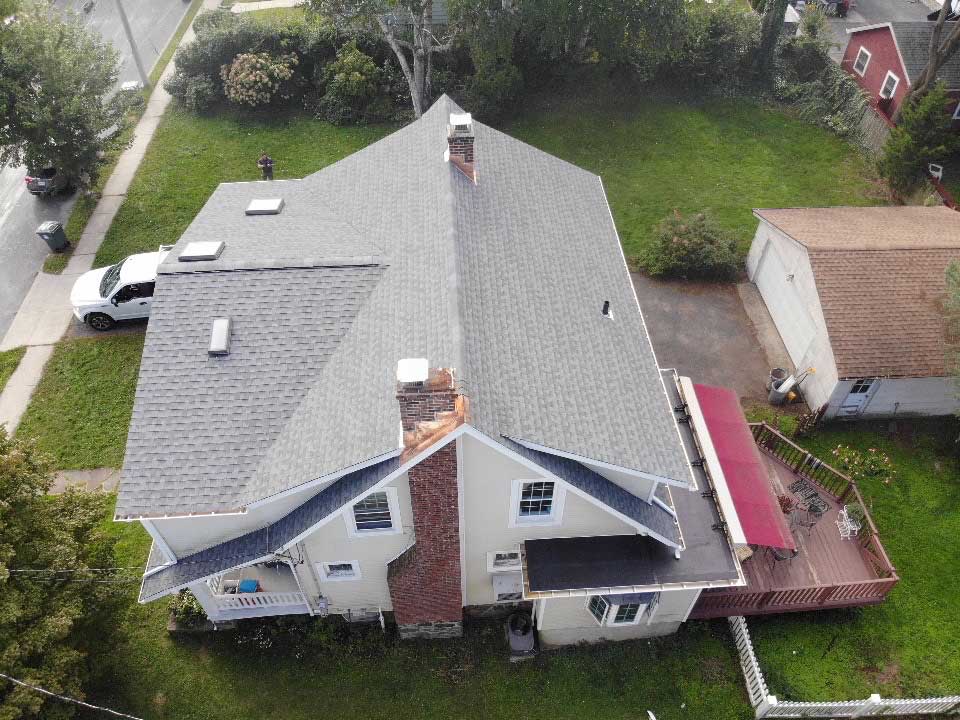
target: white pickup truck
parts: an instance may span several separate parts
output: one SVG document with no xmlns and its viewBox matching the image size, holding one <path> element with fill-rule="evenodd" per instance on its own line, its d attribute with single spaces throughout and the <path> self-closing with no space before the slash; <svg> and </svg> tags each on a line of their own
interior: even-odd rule
<svg viewBox="0 0 960 720">
<path fill-rule="evenodd" d="M 172 246 L 161 246 L 159 251 L 132 255 L 113 266 L 88 271 L 78 278 L 71 291 L 70 299 L 75 317 L 97 331 L 106 331 L 113 327 L 117 321 L 148 317 L 150 313 L 158 267 L 166 257 Z"/>
</svg>

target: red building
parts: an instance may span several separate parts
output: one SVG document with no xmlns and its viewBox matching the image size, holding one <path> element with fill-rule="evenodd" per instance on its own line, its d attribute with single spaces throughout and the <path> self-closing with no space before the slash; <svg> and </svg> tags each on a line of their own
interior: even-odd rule
<svg viewBox="0 0 960 720">
<path fill-rule="evenodd" d="M 887 22 L 847 30 L 850 36 L 841 65 L 870 96 L 872 105 L 888 120 L 894 115 L 908 92 L 912 82 L 919 77 L 926 65 L 931 34 L 935 23 L 928 21 L 910 22 Z M 960 55 L 955 55 L 940 71 L 938 79 L 944 81 L 953 100 L 947 109 L 953 117 L 956 125 L 960 125 Z M 943 31 L 945 38 L 950 32 L 954 22 L 948 22 Z"/>
</svg>

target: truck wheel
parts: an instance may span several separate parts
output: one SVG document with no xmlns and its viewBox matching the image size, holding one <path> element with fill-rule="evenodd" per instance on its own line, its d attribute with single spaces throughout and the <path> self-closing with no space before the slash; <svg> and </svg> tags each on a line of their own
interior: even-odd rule
<svg viewBox="0 0 960 720">
<path fill-rule="evenodd" d="M 90 313 L 85 319 L 86 323 L 93 329 L 99 331 L 106 331 L 112 328 L 115 323 L 114 319 L 107 315 L 102 313 Z"/>
</svg>

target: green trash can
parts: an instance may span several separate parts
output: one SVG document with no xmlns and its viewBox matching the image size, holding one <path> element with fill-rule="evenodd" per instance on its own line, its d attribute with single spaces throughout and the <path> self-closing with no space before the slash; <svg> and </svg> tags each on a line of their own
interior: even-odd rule
<svg viewBox="0 0 960 720">
<path fill-rule="evenodd" d="M 70 244 L 64 231 L 63 225 L 59 222 L 55 221 L 46 221 L 37 228 L 36 232 L 39 237 L 45 241 L 52 252 L 62 252 L 69 248 Z"/>
</svg>

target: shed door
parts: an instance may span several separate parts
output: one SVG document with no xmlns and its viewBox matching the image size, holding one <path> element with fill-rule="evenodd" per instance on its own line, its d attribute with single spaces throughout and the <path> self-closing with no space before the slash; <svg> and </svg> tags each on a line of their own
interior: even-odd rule
<svg viewBox="0 0 960 720">
<path fill-rule="evenodd" d="M 788 271 L 772 239 L 766 245 L 755 276 L 758 288 L 783 340 L 789 354 L 795 365 L 800 366 L 816 334 L 816 328 L 804 305 L 794 281 L 788 278 Z"/>
<path fill-rule="evenodd" d="M 838 412 L 838 416 L 847 417 L 859 416 L 863 413 L 876 390 L 879 384 L 880 380 L 875 378 L 863 378 L 855 381 L 850 391 L 842 402 Z"/>
</svg>

